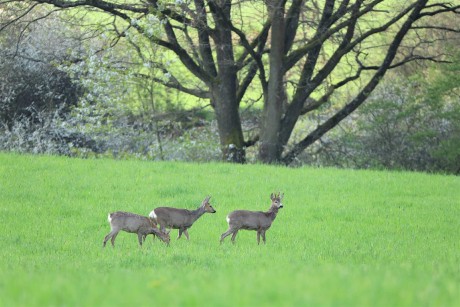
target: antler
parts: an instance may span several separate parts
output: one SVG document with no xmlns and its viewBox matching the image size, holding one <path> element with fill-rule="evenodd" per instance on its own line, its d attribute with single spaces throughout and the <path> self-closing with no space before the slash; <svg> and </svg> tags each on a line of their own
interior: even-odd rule
<svg viewBox="0 0 460 307">
<path fill-rule="evenodd" d="M 270 197 L 272 200 L 276 198 L 279 198 L 280 200 L 284 197 L 284 193 L 281 194 L 279 191 L 278 193 L 274 192 L 276 193 L 271 193 Z"/>
</svg>

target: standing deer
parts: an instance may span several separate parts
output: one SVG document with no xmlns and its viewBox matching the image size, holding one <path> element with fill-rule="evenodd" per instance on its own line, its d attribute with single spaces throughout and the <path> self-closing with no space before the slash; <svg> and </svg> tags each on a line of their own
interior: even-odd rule
<svg viewBox="0 0 460 307">
<path fill-rule="evenodd" d="M 257 211 L 237 210 L 230 213 L 227 217 L 229 228 L 226 232 L 221 235 L 220 243 L 223 243 L 224 238 L 232 234 L 231 240 L 234 244 L 237 233 L 240 229 L 257 231 L 257 241 L 260 245 L 260 237 L 261 235 L 264 243 L 266 243 L 265 232 L 269 229 L 277 214 L 279 209 L 284 207 L 281 201 L 284 195 L 279 193 L 277 195 L 272 193 L 270 197 L 272 201 L 270 209 L 267 212 Z"/>
<path fill-rule="evenodd" d="M 189 241 L 189 235 L 187 229 L 191 227 L 195 221 L 205 213 L 214 213 L 216 212 L 209 202 L 210 196 L 207 196 L 203 201 L 200 207 L 195 210 L 180 209 L 168 207 L 159 207 L 150 212 L 149 217 L 156 221 L 156 223 L 160 225 L 160 230 L 164 232 L 166 228 L 177 229 L 179 230 L 177 239 L 181 238 L 183 232 L 186 237 Z"/>
<path fill-rule="evenodd" d="M 108 216 L 108 221 L 110 224 L 111 229 L 110 233 L 105 236 L 103 244 L 103 247 L 105 247 L 108 240 L 111 239 L 112 247 L 118 234 L 121 230 L 125 231 L 129 233 L 136 233 L 138 236 L 139 245 L 142 246 L 142 244 L 148 234 L 152 234 L 157 236 L 164 242 L 169 246 L 170 238 L 169 233 L 162 231 L 157 229 L 155 222 L 150 219 L 150 218 L 132 213 L 117 211 L 119 212 L 110 213 Z"/>
</svg>

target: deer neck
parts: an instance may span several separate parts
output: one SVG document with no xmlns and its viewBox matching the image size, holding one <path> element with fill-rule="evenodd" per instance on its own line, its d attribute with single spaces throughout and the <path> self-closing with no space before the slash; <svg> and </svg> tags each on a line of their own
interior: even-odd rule
<svg viewBox="0 0 460 307">
<path fill-rule="evenodd" d="M 150 234 L 159 235 L 159 231 L 155 228 L 152 227 L 148 232 Z"/>
<path fill-rule="evenodd" d="M 277 214 L 279 210 L 279 208 L 275 206 L 271 206 L 267 213 L 267 215 L 271 218 L 272 222 L 276 217 Z"/>
<path fill-rule="evenodd" d="M 192 217 L 193 223 L 195 221 L 205 213 L 205 209 L 204 208 L 200 206 L 200 207 L 194 210 L 190 211 L 191 213 L 191 219 Z"/>
</svg>

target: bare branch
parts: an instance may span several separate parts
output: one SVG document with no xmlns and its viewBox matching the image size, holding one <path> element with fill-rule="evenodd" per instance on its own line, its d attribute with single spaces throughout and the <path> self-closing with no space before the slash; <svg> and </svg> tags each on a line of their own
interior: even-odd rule
<svg viewBox="0 0 460 307">
<path fill-rule="evenodd" d="M 53 5 L 57 7 L 66 8 L 70 8 L 74 7 L 85 6 L 94 7 L 104 11 L 116 14 L 126 15 L 119 11 L 127 11 L 135 13 L 144 13 L 144 14 L 148 13 L 148 8 L 144 5 L 133 5 L 119 4 L 111 2 L 100 0 L 80 0 L 76 1 L 54 0 L 36 0 L 37 3 L 44 3 Z"/>
<path fill-rule="evenodd" d="M 282 120 L 282 127 L 279 136 L 281 144 L 285 145 L 288 141 L 291 135 L 293 129 L 302 111 L 303 105 L 306 100 L 317 86 L 321 83 L 338 64 L 343 56 L 348 53 L 348 51 L 352 49 L 353 44 L 350 43 L 354 35 L 356 23 L 360 15 L 360 11 L 361 1 L 357 1 L 353 6 L 352 14 L 345 34 L 340 44 L 337 49 L 324 66 L 316 75 L 312 80 L 312 77 L 319 53 L 319 49 L 313 49 L 308 58 L 301 73 L 300 80 L 292 101 L 288 108 L 284 117 Z M 323 17 L 321 23 L 327 24 L 327 20 Z M 313 59 L 310 63 L 310 57 L 313 53 Z"/>
<path fill-rule="evenodd" d="M 323 96 L 316 100 L 311 98 L 307 99 L 306 104 L 304 104 L 303 108 L 301 111 L 300 115 L 304 115 L 312 111 L 317 109 L 321 106 L 329 101 L 329 99 L 336 90 L 349 83 L 350 82 L 358 79 L 364 69 L 360 67 L 354 75 L 346 78 L 333 85 L 329 86 L 328 90 Z"/>
<path fill-rule="evenodd" d="M 351 10 L 353 6 L 346 9 L 338 10 L 336 13 L 329 18 L 329 27 L 322 29 L 318 28 L 317 34 L 315 36 L 310 42 L 298 49 L 291 52 L 286 59 L 285 64 L 285 70 L 288 71 L 311 50 L 323 44 L 327 40 L 335 34 L 338 33 L 345 28 L 349 26 L 353 21 L 352 17 L 338 24 L 334 27 L 331 27 L 333 23 L 334 23 L 344 16 Z M 370 12 L 374 10 L 374 7 L 383 0 L 375 0 L 369 4 L 363 9 L 356 14 L 356 17 L 359 18 Z M 339 11 L 342 13 L 339 16 Z M 412 5 L 410 8 L 414 7 Z"/>
<path fill-rule="evenodd" d="M 425 7 L 426 12 L 425 12 L 419 15 L 422 17 L 431 16 L 437 15 L 441 13 L 452 12 L 456 14 L 460 14 L 460 5 L 453 6 L 452 4 L 448 3 L 435 3 L 437 4 L 430 5 Z M 433 8 L 440 8 L 436 10 L 429 10 L 428 12 L 428 9 L 432 9 Z"/>
<path fill-rule="evenodd" d="M 417 30 L 417 29 L 434 30 L 438 30 L 446 32 L 460 33 L 460 28 L 458 29 L 451 28 L 439 26 L 428 25 L 426 26 L 416 26 L 412 27 L 412 29 Z"/>
<path fill-rule="evenodd" d="M 137 77 L 151 80 L 164 86 L 170 88 L 175 89 L 199 98 L 208 99 L 210 98 L 209 92 L 204 90 L 191 88 L 187 87 L 182 84 L 169 72 L 166 69 L 162 68 L 161 69 L 163 72 L 168 74 L 171 76 L 167 80 L 148 75 L 139 73 L 133 75 Z"/>
<path fill-rule="evenodd" d="M 194 27 L 194 25 L 193 21 L 181 14 L 177 13 L 177 12 L 167 8 L 160 10 L 158 6 L 158 1 L 156 0 L 146 0 L 153 5 L 153 6 L 157 11 L 159 13 L 164 16 L 176 21 L 182 24 L 186 24 L 186 25 Z M 185 5 L 180 6 L 184 11 L 191 12 Z"/>
<path fill-rule="evenodd" d="M 34 3 L 36 4 L 29 5 L 31 6 L 25 10 L 22 14 L 6 23 L 2 26 L 0 27 L 0 31 L 4 30 L 5 28 L 14 23 L 20 20 L 26 16 L 36 7 L 37 7 L 38 3 Z"/>
<path fill-rule="evenodd" d="M 218 15 L 227 26 L 235 33 L 239 36 L 242 45 L 245 49 L 252 57 L 257 64 L 260 76 L 261 81 L 264 87 L 267 83 L 266 77 L 264 65 L 263 65 L 260 53 L 256 53 L 248 41 L 245 34 L 240 30 L 235 27 L 232 23 L 225 15 L 222 11 L 219 6 L 214 4 L 212 0 L 208 3 L 212 12 Z"/>
<path fill-rule="evenodd" d="M 245 66 L 245 60 L 249 54 L 249 50 L 254 50 L 257 46 L 257 54 L 260 55 L 262 54 L 265 47 L 265 45 L 267 41 L 268 35 L 271 25 L 271 20 L 267 20 L 259 34 L 255 37 L 253 41 L 249 44 L 250 48 L 245 48 L 245 52 L 237 59 L 237 66 L 239 69 L 244 66 Z"/>
<path fill-rule="evenodd" d="M 217 71 L 212 50 L 211 51 L 210 34 L 211 32 L 207 25 L 208 24 L 205 7 L 203 0 L 195 0 L 196 12 L 194 21 L 197 25 L 198 29 L 198 35 L 199 47 L 200 53 L 202 57 L 202 64 L 203 68 L 210 76 L 215 77 L 217 76 Z"/>
<path fill-rule="evenodd" d="M 197 51 L 198 49 L 196 45 L 193 40 L 188 31 L 188 27 L 186 24 L 182 30 L 182 31 L 188 44 L 194 59 L 194 60 L 202 66 L 203 66 L 203 64 L 200 58 L 198 51 Z"/>
<path fill-rule="evenodd" d="M 398 48 L 406 34 L 409 32 L 413 23 L 420 18 L 420 12 L 426 4 L 428 0 L 421 0 L 416 2 L 413 10 L 401 27 L 390 45 L 387 53 L 380 67 L 368 83 L 354 99 L 344 107 L 318 127 L 306 137 L 294 146 L 281 160 L 287 165 L 288 165 L 307 147 L 319 139 L 328 131 L 340 123 L 345 118 L 361 105 L 378 84 L 387 71 L 396 55 Z"/>
</svg>

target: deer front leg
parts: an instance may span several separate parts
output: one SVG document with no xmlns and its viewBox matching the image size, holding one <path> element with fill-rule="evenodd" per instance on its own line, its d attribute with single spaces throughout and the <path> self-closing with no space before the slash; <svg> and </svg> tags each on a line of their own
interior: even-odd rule
<svg viewBox="0 0 460 307">
<path fill-rule="evenodd" d="M 144 235 L 141 233 L 136 234 L 138 235 L 138 239 L 140 247 L 142 247 L 143 239 L 143 237 L 144 239 L 146 235 Z"/>
<path fill-rule="evenodd" d="M 267 231 L 263 230 L 261 233 L 264 244 L 266 244 L 266 240 L 265 233 Z"/>
<path fill-rule="evenodd" d="M 103 247 L 107 246 L 106 245 L 106 242 L 113 236 L 116 231 L 113 231 L 113 229 L 110 233 L 105 236 L 103 243 Z"/>
<path fill-rule="evenodd" d="M 179 229 L 177 240 L 181 238 L 183 230 L 184 229 L 180 228 Z"/>
<path fill-rule="evenodd" d="M 189 239 L 189 235 L 186 227 L 183 232 L 187 239 L 188 241 Z"/>
</svg>

